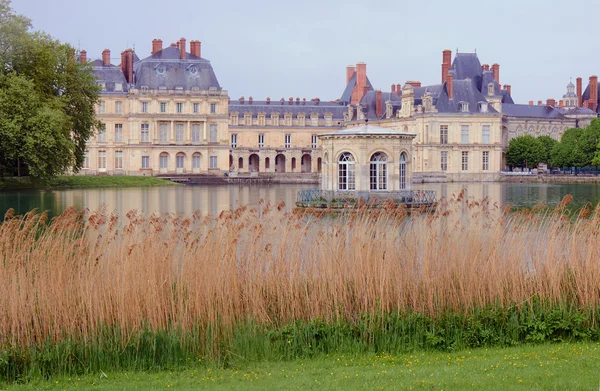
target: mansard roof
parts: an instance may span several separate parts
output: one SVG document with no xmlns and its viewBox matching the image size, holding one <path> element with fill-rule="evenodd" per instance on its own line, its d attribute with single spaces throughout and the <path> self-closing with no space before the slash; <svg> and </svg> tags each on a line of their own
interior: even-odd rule
<svg viewBox="0 0 600 391">
<path fill-rule="evenodd" d="M 146 87 L 150 89 L 157 89 L 161 88 L 172 89 L 182 88 L 184 90 L 190 90 L 194 88 L 201 90 L 208 90 L 212 88 L 219 90 L 221 89 L 213 69 L 209 61 L 186 52 L 186 59 L 180 59 L 180 52 L 178 48 L 170 46 L 134 63 L 134 76 L 136 88 Z"/>
<path fill-rule="evenodd" d="M 451 68 L 455 73 L 455 79 L 462 80 L 469 78 L 469 79 L 473 80 L 477 88 L 481 91 L 482 81 L 482 67 L 480 62 L 476 53 L 457 53 L 453 61 Z"/>
<path fill-rule="evenodd" d="M 352 77 L 349 81 L 340 99 L 340 102 L 347 104 L 351 102 L 352 94 L 352 92 L 357 83 L 356 78 L 357 80 L 357 74 L 355 71 Z M 366 83 L 369 88 L 370 86 L 370 90 L 373 90 L 373 87 L 368 77 L 366 79 Z"/>
<path fill-rule="evenodd" d="M 102 93 L 117 93 L 121 94 L 127 92 L 127 83 L 122 71 L 120 67 L 111 64 L 105 66 L 102 60 L 95 60 L 91 62 L 92 70 L 98 82 L 101 82 L 105 84 L 105 91 Z M 116 83 L 120 83 L 123 91 L 116 91 L 115 86 Z"/>
<path fill-rule="evenodd" d="M 590 85 L 588 82 L 588 84 L 582 95 L 582 101 L 585 102 L 585 101 L 590 99 Z M 598 89 L 598 95 L 600 98 L 600 84 L 599 82 Z M 600 106 L 599 104 L 596 110 L 597 113 L 600 113 Z"/>
<path fill-rule="evenodd" d="M 525 117 L 532 118 L 555 119 L 559 120 L 562 119 L 567 119 L 559 110 L 547 105 L 535 105 L 513 104 L 508 104 L 504 103 L 502 106 L 503 115 L 504 114 L 510 117 Z"/>
<path fill-rule="evenodd" d="M 321 118 L 327 113 L 331 113 L 333 118 L 343 120 L 344 115 L 347 111 L 347 107 L 335 102 L 302 101 L 298 102 L 294 100 L 291 105 L 287 99 L 283 102 L 275 100 L 271 100 L 269 104 L 267 101 L 259 101 L 253 100 L 251 104 L 247 99 L 243 104 L 238 101 L 231 100 L 229 103 L 229 113 L 236 112 L 243 116 L 246 113 L 251 113 L 254 119 L 258 116 L 258 113 L 265 113 L 270 116 L 273 113 L 277 113 L 281 116 L 287 113 L 291 113 L 294 117 L 301 113 L 305 113 L 308 119 L 311 113 L 318 113 Z"/>
</svg>

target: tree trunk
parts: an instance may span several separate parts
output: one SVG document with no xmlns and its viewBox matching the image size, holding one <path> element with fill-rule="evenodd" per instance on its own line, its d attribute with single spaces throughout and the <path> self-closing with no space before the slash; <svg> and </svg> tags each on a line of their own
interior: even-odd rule
<svg viewBox="0 0 600 391">
<path fill-rule="evenodd" d="M 20 164 L 20 160 L 18 157 L 17 162 L 17 174 L 19 178 L 21 175 Z"/>
</svg>

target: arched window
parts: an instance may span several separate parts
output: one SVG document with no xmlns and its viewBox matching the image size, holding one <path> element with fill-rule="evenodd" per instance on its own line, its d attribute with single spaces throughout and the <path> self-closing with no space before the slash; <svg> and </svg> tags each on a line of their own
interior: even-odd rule
<svg viewBox="0 0 600 391">
<path fill-rule="evenodd" d="M 184 168 L 185 154 L 180 152 L 176 156 L 176 168 L 181 169 L 183 169 Z"/>
<path fill-rule="evenodd" d="M 407 179 L 406 170 L 406 164 L 407 158 L 406 153 L 403 152 L 400 156 L 399 169 L 400 177 L 399 175 L 399 180 L 400 190 L 405 190 L 406 188 L 406 177 Z"/>
<path fill-rule="evenodd" d="M 517 137 L 522 135 L 523 134 L 523 130 L 522 126 L 519 125 L 516 130 L 516 135 Z"/>
<path fill-rule="evenodd" d="M 168 168 L 168 163 L 169 157 L 168 153 L 164 152 L 160 154 L 159 159 L 159 166 L 161 170 L 167 170 Z"/>
<path fill-rule="evenodd" d="M 342 153 L 339 158 L 338 163 L 338 190 L 355 190 L 355 160 L 353 155 L 349 153 Z"/>
<path fill-rule="evenodd" d="M 370 163 L 370 190 L 387 190 L 387 156 L 381 152 L 377 152 L 371 156 Z"/>
</svg>

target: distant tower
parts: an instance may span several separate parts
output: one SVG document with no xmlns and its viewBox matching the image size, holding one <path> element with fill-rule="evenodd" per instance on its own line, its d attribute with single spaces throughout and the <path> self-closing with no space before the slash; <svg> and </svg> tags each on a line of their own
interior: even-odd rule
<svg viewBox="0 0 600 391">
<path fill-rule="evenodd" d="M 578 103 L 578 99 L 576 94 L 575 91 L 575 87 L 571 80 L 567 86 L 567 92 L 563 97 L 564 107 L 567 108 L 573 108 L 577 107 Z"/>
</svg>

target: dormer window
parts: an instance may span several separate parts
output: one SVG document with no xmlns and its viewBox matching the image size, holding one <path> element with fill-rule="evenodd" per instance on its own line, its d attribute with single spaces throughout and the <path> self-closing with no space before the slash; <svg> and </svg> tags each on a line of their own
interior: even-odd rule
<svg viewBox="0 0 600 391">
<path fill-rule="evenodd" d="M 115 91 L 123 91 L 123 84 L 121 83 L 115 83 Z"/>
<path fill-rule="evenodd" d="M 488 103 L 486 102 L 479 102 L 478 105 L 479 112 L 483 113 L 487 113 L 488 111 Z"/>
<path fill-rule="evenodd" d="M 164 65 L 160 64 L 155 68 L 157 76 L 164 76 L 165 72 L 166 74 L 166 69 Z"/>
<path fill-rule="evenodd" d="M 488 86 L 488 95 L 491 96 L 495 95 L 495 90 L 494 85 L 493 83 L 489 83 Z"/>
<path fill-rule="evenodd" d="M 469 111 L 468 102 L 464 102 L 463 101 L 459 102 L 459 111 L 462 112 L 467 112 Z"/>
<path fill-rule="evenodd" d="M 99 82 L 98 84 L 102 91 L 106 91 L 106 83 L 104 82 Z"/>
<path fill-rule="evenodd" d="M 193 76 L 197 76 L 198 74 L 198 70 L 196 66 L 195 65 L 191 65 L 188 70 L 190 75 Z"/>
</svg>

